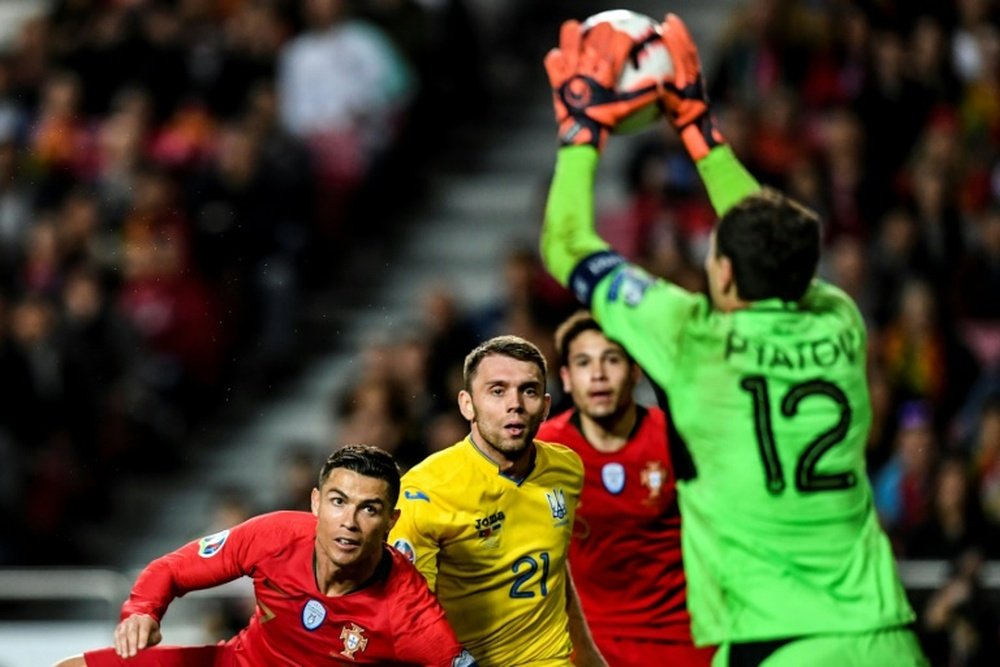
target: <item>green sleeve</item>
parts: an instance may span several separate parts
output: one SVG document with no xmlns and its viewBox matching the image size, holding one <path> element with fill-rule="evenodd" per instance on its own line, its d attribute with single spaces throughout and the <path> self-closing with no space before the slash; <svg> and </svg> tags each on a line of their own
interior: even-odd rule
<svg viewBox="0 0 1000 667">
<path fill-rule="evenodd" d="M 562 284 L 566 286 L 575 267 L 587 257 L 609 248 L 608 244 L 598 236 L 594 228 L 594 184 L 599 155 L 596 149 L 590 146 L 571 146 L 560 149 L 557 154 L 555 170 L 546 206 L 544 223 L 541 236 L 541 254 L 548 272 Z"/>
<path fill-rule="evenodd" d="M 692 293 L 677 285 L 650 275 L 638 267 L 625 264 L 615 270 L 595 288 L 590 307 L 593 314 L 608 338 L 619 342 L 659 387 L 669 391 L 675 369 L 681 360 L 679 353 L 684 338 L 693 322 L 704 318 L 709 309 L 707 299 L 704 295 Z"/>
<path fill-rule="evenodd" d="M 559 150 L 546 208 L 541 238 L 541 253 L 546 269 L 561 284 L 571 288 L 583 304 L 590 306 L 594 289 L 625 261 L 595 232 L 594 182 L 599 158 L 598 150 L 590 146 L 569 146 Z M 760 189 L 759 183 L 750 175 L 726 145 L 713 149 L 697 166 L 717 214 L 721 216 L 740 200 Z"/>
<path fill-rule="evenodd" d="M 761 189 L 761 185 L 745 168 L 736 157 L 729 146 L 724 144 L 715 148 L 706 156 L 697 162 L 696 166 L 703 181 L 716 214 L 721 217 L 737 203 L 747 196 Z"/>
</svg>

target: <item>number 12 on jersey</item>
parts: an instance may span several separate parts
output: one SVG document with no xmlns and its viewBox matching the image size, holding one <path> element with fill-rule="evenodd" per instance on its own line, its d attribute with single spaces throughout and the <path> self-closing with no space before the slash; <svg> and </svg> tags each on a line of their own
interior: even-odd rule
<svg viewBox="0 0 1000 667">
<path fill-rule="evenodd" d="M 814 379 L 791 386 L 782 398 L 780 406 L 782 416 L 787 419 L 796 418 L 801 401 L 811 397 L 824 397 L 833 401 L 839 416 L 836 424 L 810 441 L 798 458 L 795 473 L 795 485 L 799 492 L 815 492 L 841 490 L 853 487 L 858 483 L 854 472 L 820 473 L 816 471 L 819 460 L 833 447 L 844 440 L 851 422 L 852 410 L 845 394 L 838 386 L 825 380 Z M 771 403 L 767 378 L 763 376 L 749 376 L 740 381 L 740 387 L 752 396 L 755 433 L 765 473 L 765 483 L 769 494 L 776 495 L 782 494 L 787 486 L 773 429 Z"/>
</svg>

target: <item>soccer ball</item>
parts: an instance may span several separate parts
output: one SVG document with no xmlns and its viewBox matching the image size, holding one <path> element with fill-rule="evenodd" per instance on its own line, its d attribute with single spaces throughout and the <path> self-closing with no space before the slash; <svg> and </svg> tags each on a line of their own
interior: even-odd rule
<svg viewBox="0 0 1000 667">
<path fill-rule="evenodd" d="M 619 9 L 600 12 L 590 17 L 582 25 L 582 32 L 585 38 L 587 32 L 599 23 L 609 23 L 615 30 L 626 33 L 634 43 L 629 58 L 620 74 L 616 87 L 618 93 L 635 92 L 668 80 L 673 76 L 673 63 L 669 53 L 661 38 L 662 34 L 661 24 L 648 16 L 629 10 Z M 619 133 L 628 133 L 640 130 L 651 124 L 661 116 L 661 110 L 657 102 L 651 102 L 622 120 L 612 131 Z"/>
</svg>

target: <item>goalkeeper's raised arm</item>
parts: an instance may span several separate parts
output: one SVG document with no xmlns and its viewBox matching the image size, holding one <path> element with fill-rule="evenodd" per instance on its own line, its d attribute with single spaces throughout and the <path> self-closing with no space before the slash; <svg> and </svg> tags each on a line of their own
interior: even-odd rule
<svg viewBox="0 0 1000 667">
<path fill-rule="evenodd" d="M 563 284 L 571 287 L 588 306 L 590 286 L 622 261 L 594 231 L 593 185 L 600 151 L 617 122 L 651 101 L 648 97 L 620 99 L 613 88 L 631 44 L 624 35 L 613 31 L 602 23 L 582 37 L 578 22 L 570 20 L 562 26 L 559 46 L 547 55 L 545 63 L 552 89 L 560 142 L 554 178 L 547 203 L 541 246 L 545 266 Z M 697 49 L 681 19 L 669 14 L 663 25 L 663 39 L 673 61 L 674 75 L 657 94 L 666 119 L 677 131 L 703 179 L 718 216 L 761 187 L 734 156 L 714 122 L 705 91 Z"/>
</svg>

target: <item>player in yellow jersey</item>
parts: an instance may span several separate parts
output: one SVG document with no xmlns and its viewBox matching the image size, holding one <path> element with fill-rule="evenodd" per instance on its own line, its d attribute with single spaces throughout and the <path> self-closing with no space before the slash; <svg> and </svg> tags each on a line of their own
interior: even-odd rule
<svg viewBox="0 0 1000 667">
<path fill-rule="evenodd" d="M 399 519 L 388 540 L 410 557 L 436 594 L 459 639 L 482 667 L 564 667 L 570 665 L 606 666 L 589 634 L 566 563 L 575 511 L 583 484 L 583 465 L 578 455 L 567 447 L 533 440 L 552 400 L 546 392 L 546 362 L 536 346 L 516 336 L 499 336 L 480 345 L 466 357 L 464 368 L 465 387 L 457 396 L 461 413 L 471 424 L 469 437 L 419 463 L 403 477 Z"/>
</svg>

